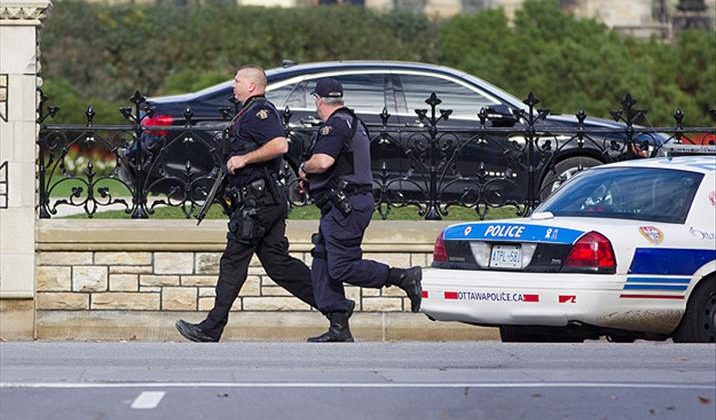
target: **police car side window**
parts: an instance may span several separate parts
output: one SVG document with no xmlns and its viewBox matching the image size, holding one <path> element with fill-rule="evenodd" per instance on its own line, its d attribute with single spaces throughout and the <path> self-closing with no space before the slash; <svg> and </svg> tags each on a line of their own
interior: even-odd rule
<svg viewBox="0 0 716 420">
<path fill-rule="evenodd" d="M 404 97 L 404 103 L 398 108 L 414 116 L 414 109 L 427 108 L 425 101 L 434 91 L 442 102 L 441 107 L 453 110 L 452 118 L 468 118 L 477 120 L 477 115 L 482 107 L 495 104 L 492 100 L 462 85 L 449 80 L 437 77 L 422 75 L 414 75 L 400 74 L 400 80 Z"/>
</svg>

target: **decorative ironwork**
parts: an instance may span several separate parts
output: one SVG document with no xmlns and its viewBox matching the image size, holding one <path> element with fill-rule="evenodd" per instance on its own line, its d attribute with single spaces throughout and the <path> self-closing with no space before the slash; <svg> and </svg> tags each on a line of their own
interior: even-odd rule
<svg viewBox="0 0 716 420">
<path fill-rule="evenodd" d="M 9 182 L 8 163 L 9 162 L 5 161 L 0 164 L 0 209 L 4 209 L 8 208 L 9 202 Z"/>
<path fill-rule="evenodd" d="M 9 100 L 8 95 L 9 90 L 8 79 L 8 74 L 0 74 L 0 120 L 8 122 L 8 104 Z"/>
<path fill-rule="evenodd" d="M 530 92 L 521 110 L 493 107 L 480 109 L 471 124 L 450 119 L 452 112 L 434 92 L 425 100 L 426 108 L 414 110 L 419 122 L 417 126 L 400 126 L 385 108 L 379 116 L 381 122 L 370 126 L 374 185 L 375 209 L 382 218 L 389 218 L 394 208 L 413 207 L 424 219 L 437 220 L 447 216 L 453 207 L 471 208 L 476 218 L 484 219 L 496 207 L 509 207 L 517 217 L 527 215 L 560 184 L 586 167 L 607 162 L 655 155 L 667 143 L 690 143 L 695 132 L 716 135 L 714 127 L 683 127 L 684 115 L 679 109 L 674 113 L 675 127 L 643 127 L 638 125 L 647 110 L 635 108 L 637 103 L 628 93 L 621 102 L 621 108 L 610 113 L 618 124 L 613 127 L 592 124 L 583 109 L 575 113 L 576 124 L 568 126 L 551 123 L 549 109 L 538 107 L 540 100 Z M 86 110 L 84 125 L 52 125 L 45 123 L 60 111 L 55 107 L 46 107 L 47 99 L 42 93 L 38 121 L 41 125 L 39 169 L 40 218 L 48 218 L 58 214 L 58 208 L 75 207 L 91 218 L 102 208 L 120 208 L 130 218 L 150 218 L 159 207 L 176 207 L 186 219 L 196 215 L 224 161 L 225 148 L 228 142 L 228 122 L 238 106 L 217 109 L 221 122 L 197 125 L 195 114 L 190 107 L 184 111 L 183 120 L 168 126 L 157 125 L 153 110 L 138 91 L 130 100 L 131 106 L 119 110 L 127 125 L 99 125 L 94 122 L 96 115 L 91 106 Z M 281 168 L 281 178 L 292 206 L 307 206 L 311 201 L 300 191 L 300 180 L 296 175 L 296 164 L 303 158 L 317 129 L 292 122 L 293 112 L 287 108 L 281 113 L 286 132 L 297 152 Z"/>
</svg>

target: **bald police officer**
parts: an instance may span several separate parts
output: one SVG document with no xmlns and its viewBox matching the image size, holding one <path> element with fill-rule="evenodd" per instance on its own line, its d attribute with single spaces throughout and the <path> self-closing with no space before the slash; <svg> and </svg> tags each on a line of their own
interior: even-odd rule
<svg viewBox="0 0 716 420">
<path fill-rule="evenodd" d="M 218 341 L 228 321 L 229 312 L 247 276 L 248 267 L 253 254 L 257 254 L 269 277 L 301 300 L 315 307 L 309 268 L 300 260 L 290 257 L 288 253 L 288 241 L 285 235 L 285 221 L 288 212 L 287 199 L 284 191 L 278 184 L 278 175 L 282 155 L 289 149 L 278 111 L 264 96 L 267 80 L 264 70 L 257 66 L 245 66 L 238 70 L 234 79 L 234 97 L 243 104 L 230 125 L 231 143 L 231 152 L 226 165 L 230 190 L 239 204 L 230 217 L 226 248 L 221 258 L 214 306 L 204 321 L 196 325 L 179 319 L 176 324 L 178 331 L 187 339 L 198 342 L 213 342 Z"/>
<path fill-rule="evenodd" d="M 370 142 L 365 125 L 353 112 L 344 106 L 342 85 L 334 79 L 328 78 L 318 80 L 313 93 L 318 114 L 324 123 L 319 130 L 311 151 L 310 158 L 301 165 L 299 176 L 308 186 L 309 193 L 321 210 L 319 232 L 312 237 L 314 247 L 312 251 L 313 260 L 311 272 L 317 308 L 330 320 L 329 330 L 321 336 L 309 338 L 308 342 L 353 342 L 348 322 L 356 303 L 345 297 L 343 282 L 372 289 L 396 285 L 406 292 L 411 302 L 411 311 L 419 311 L 422 295 L 420 266 L 407 269 L 391 268 L 379 262 L 362 259 L 361 242 L 372 215 L 374 204 L 370 156 Z"/>
</svg>

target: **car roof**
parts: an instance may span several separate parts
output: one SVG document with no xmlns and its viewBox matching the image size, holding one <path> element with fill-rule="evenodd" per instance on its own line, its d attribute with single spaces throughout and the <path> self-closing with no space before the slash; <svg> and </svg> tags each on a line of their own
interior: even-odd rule
<svg viewBox="0 0 716 420">
<path fill-rule="evenodd" d="M 313 62 L 269 69 L 266 72 L 269 83 L 301 75 L 321 72 L 380 69 L 414 71 L 429 71 L 434 73 L 457 77 L 468 81 L 496 95 L 513 106 L 521 108 L 525 107 L 517 97 L 490 83 L 465 72 L 449 67 L 426 63 L 416 62 L 380 60 L 351 60 L 339 61 Z M 165 100 L 189 100 L 206 95 L 210 95 L 229 88 L 234 81 L 230 80 L 219 84 L 211 86 L 197 92 L 161 98 Z"/>
<path fill-rule="evenodd" d="M 678 170 L 697 172 L 705 174 L 716 172 L 716 156 L 682 156 L 678 157 L 664 157 L 645 159 L 637 159 L 613 163 L 601 166 L 593 169 L 601 169 L 618 167 L 641 168 L 656 168 Z"/>
</svg>

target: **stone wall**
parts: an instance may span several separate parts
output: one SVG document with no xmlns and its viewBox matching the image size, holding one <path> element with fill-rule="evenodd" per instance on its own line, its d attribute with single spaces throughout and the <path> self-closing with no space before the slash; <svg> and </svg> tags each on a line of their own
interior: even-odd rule
<svg viewBox="0 0 716 420">
<path fill-rule="evenodd" d="M 198 228 L 193 220 L 39 220 L 37 231 L 36 306 L 36 334 L 39 339 L 105 339 L 180 340 L 172 324 L 177 318 L 200 321 L 213 305 L 220 257 L 226 241 L 226 221 L 207 220 Z M 254 256 L 247 280 L 234 306 L 224 337 L 228 339 L 301 340 L 309 335 L 321 333 L 328 325 L 324 317 L 274 283 Z M 409 301 L 399 288 L 372 289 L 346 286 L 346 296 L 356 301 L 356 312 L 352 319 L 352 327 L 357 338 L 367 340 L 427 339 L 432 340 L 497 338 L 495 330 L 454 323 L 431 322 L 422 314 L 409 313 Z M 364 257 L 401 267 L 431 265 L 434 239 L 449 222 L 426 222 L 373 221 L 366 234 L 363 247 Z M 317 221 L 289 221 L 287 231 L 291 254 L 311 266 L 310 235 L 317 230 Z"/>
<path fill-rule="evenodd" d="M 205 312 L 212 309 L 221 253 L 198 250 L 194 252 L 60 251 L 40 251 L 38 257 L 37 278 L 37 310 L 84 310 L 191 311 Z M 251 262 L 248 277 L 233 307 L 232 311 L 311 311 L 310 307 L 296 298 L 272 281 L 267 275 L 255 256 Z M 408 311 L 409 302 L 402 291 L 395 287 L 380 289 L 364 289 L 353 286 L 346 286 L 346 296 L 356 301 L 356 311 Z M 366 252 L 365 257 L 401 267 L 416 265 L 427 266 L 433 256 L 423 252 L 377 253 Z M 311 260 L 310 252 L 294 252 L 293 256 L 302 260 L 310 266 Z"/>
</svg>

